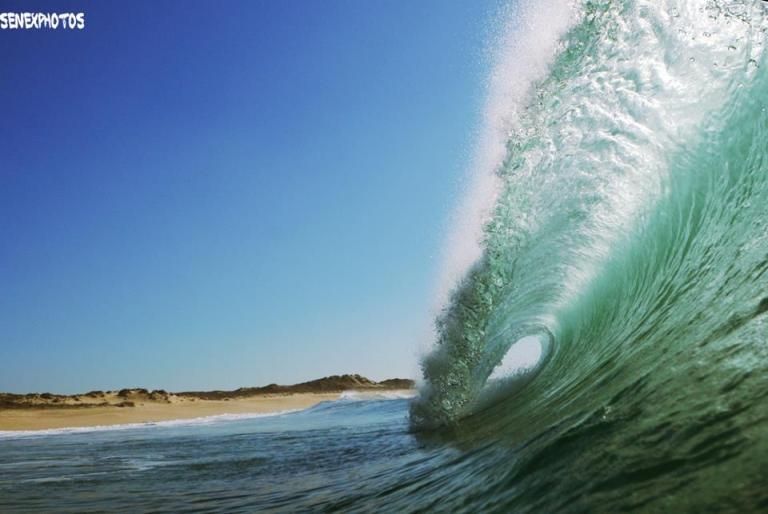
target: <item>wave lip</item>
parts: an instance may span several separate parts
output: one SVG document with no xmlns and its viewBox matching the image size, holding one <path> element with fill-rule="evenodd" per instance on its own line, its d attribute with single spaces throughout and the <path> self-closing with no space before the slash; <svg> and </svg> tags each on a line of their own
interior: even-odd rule
<svg viewBox="0 0 768 514">
<path fill-rule="evenodd" d="M 483 255 L 484 226 L 492 215 L 493 204 L 497 201 L 502 186 L 497 173 L 506 157 L 509 135 L 519 129 L 519 117 L 531 99 L 536 83 L 544 79 L 559 50 L 561 38 L 578 19 L 580 10 L 578 2 L 572 0 L 556 3 L 522 0 L 505 5 L 498 14 L 497 30 L 490 39 L 488 52 L 491 70 L 485 85 L 486 95 L 481 121 L 473 142 L 473 152 L 464 181 L 465 192 L 450 220 L 441 266 L 436 297 L 438 304 L 448 302 L 453 287 Z"/>
</svg>

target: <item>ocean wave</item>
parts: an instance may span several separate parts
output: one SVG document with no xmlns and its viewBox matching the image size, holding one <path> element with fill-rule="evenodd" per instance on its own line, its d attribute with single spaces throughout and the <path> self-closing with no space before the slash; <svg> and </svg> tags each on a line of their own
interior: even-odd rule
<svg viewBox="0 0 768 514">
<path fill-rule="evenodd" d="M 549 396 L 564 391 L 607 362 L 629 362 L 629 354 L 613 354 L 640 333 L 646 336 L 635 347 L 653 346 L 662 333 L 662 317 L 682 326 L 701 315 L 697 299 L 708 298 L 709 315 L 704 324 L 734 315 L 716 301 L 747 312 L 762 299 L 749 277 L 765 258 L 765 175 L 760 142 L 765 136 L 765 6 L 757 2 L 592 2 L 574 5 L 579 18 L 559 40 L 559 52 L 544 78 L 530 82 L 524 106 L 516 109 L 498 170 L 499 192 L 489 199 L 491 213 L 484 226 L 482 253 L 458 283 L 437 322 L 437 347 L 424 361 L 425 386 L 412 414 L 415 425 L 441 425 L 472 414 L 491 376 L 517 341 L 543 333 L 553 355 L 535 383 Z M 741 279 L 743 290 L 724 291 L 727 278 Z"/>
</svg>

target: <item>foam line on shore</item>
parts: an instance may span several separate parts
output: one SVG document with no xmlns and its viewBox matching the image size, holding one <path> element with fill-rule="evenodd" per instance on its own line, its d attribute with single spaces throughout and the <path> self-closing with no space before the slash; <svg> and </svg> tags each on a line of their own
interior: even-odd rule
<svg viewBox="0 0 768 514">
<path fill-rule="evenodd" d="M 307 409 L 290 409 L 264 413 L 254 413 L 222 414 L 192 418 L 134 423 L 77 427 L 67 427 L 51 429 L 27 430 L 10 430 L 0 431 L 0 439 L 8 439 L 26 437 L 72 434 L 121 430 L 140 429 L 154 427 L 164 428 L 168 427 L 200 425 L 221 422 L 272 417 L 299 412 Z"/>
</svg>

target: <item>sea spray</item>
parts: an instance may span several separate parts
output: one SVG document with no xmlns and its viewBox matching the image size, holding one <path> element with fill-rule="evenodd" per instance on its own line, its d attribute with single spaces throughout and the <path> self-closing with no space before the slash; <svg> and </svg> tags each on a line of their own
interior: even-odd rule
<svg viewBox="0 0 768 514">
<path fill-rule="evenodd" d="M 487 53 L 491 68 L 485 87 L 486 100 L 482 113 L 482 122 L 474 137 L 474 152 L 464 181 L 465 191 L 451 219 L 438 284 L 437 303 L 445 303 L 452 287 L 482 254 L 483 226 L 488 219 L 501 186 L 497 173 L 506 153 L 506 145 L 510 134 L 518 125 L 520 112 L 525 109 L 535 83 L 545 78 L 549 67 L 560 49 L 560 38 L 579 17 L 579 9 L 576 2 L 543 3 L 527 0 L 504 5 L 495 16 Z"/>
</svg>

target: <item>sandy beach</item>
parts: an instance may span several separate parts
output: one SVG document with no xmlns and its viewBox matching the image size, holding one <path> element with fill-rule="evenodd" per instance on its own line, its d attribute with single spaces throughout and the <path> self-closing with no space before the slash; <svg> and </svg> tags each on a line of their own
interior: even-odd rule
<svg viewBox="0 0 768 514">
<path fill-rule="evenodd" d="M 340 393 L 299 393 L 295 394 L 275 395 L 238 399 L 218 400 L 179 399 L 172 402 L 161 402 L 147 401 L 136 403 L 133 407 L 99 406 L 84 408 L 37 408 L 0 410 L 0 430 L 34 430 L 111 425 L 188 419 L 227 414 L 266 413 L 307 408 L 323 401 L 339 399 Z"/>
<path fill-rule="evenodd" d="M 388 394 L 403 395 L 413 394 L 413 382 L 406 379 L 392 379 L 376 383 L 359 375 L 340 375 L 288 386 L 272 384 L 257 388 L 242 388 L 231 391 L 206 391 L 171 393 L 163 390 L 150 391 L 140 388 L 111 391 L 95 391 L 73 395 L 61 395 L 46 393 L 16 394 L 0 393 L 0 431 L 38 430 L 115 425 L 191 419 L 230 414 L 258 414 L 305 409 L 324 401 L 337 400 L 343 394 L 351 394 L 360 397 Z"/>
</svg>

